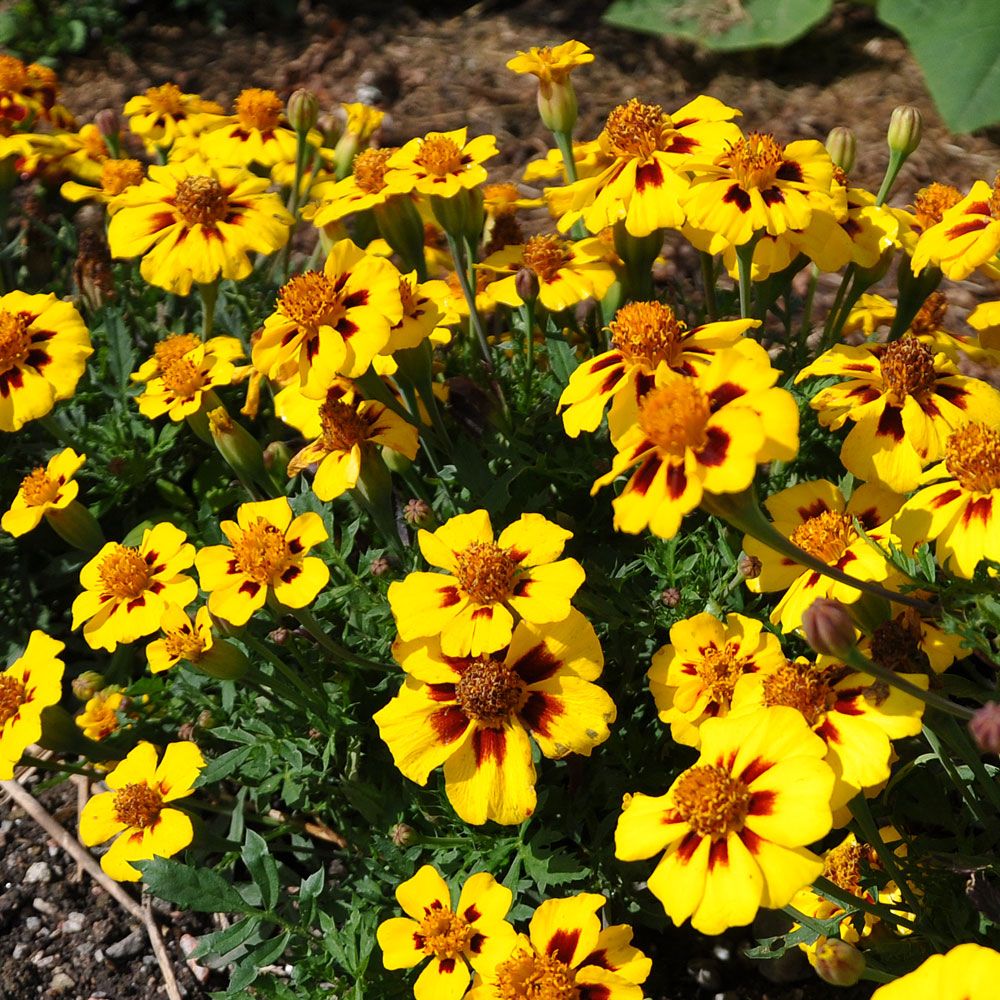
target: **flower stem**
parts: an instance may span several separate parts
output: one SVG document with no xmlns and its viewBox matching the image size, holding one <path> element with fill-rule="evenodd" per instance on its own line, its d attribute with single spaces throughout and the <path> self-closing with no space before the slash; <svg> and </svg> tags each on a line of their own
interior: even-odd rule
<svg viewBox="0 0 1000 1000">
<path fill-rule="evenodd" d="M 718 310 L 715 285 L 715 268 L 713 255 L 701 250 L 699 254 L 704 290 L 706 311 L 708 320 L 715 322 L 718 318 Z"/>
<path fill-rule="evenodd" d="M 385 671 L 385 666 L 357 655 L 330 638 L 322 625 L 308 608 L 293 609 L 288 607 L 286 611 L 296 617 L 320 647 L 342 662 L 364 669 Z"/>
<path fill-rule="evenodd" d="M 268 661 L 275 669 L 282 678 L 293 686 L 295 692 L 288 692 L 294 702 L 301 708 L 308 710 L 315 706 L 317 692 L 309 687 L 296 672 L 286 665 L 282 659 L 264 644 L 251 635 L 245 634 L 240 637 L 242 642 L 258 655 Z M 260 675 L 258 679 L 270 686 L 268 679 Z"/>
<path fill-rule="evenodd" d="M 751 291 L 752 259 L 757 240 L 756 236 L 741 246 L 736 247 L 736 255 L 737 259 L 740 309 L 741 318 L 751 318 Z"/>
<path fill-rule="evenodd" d="M 202 330 L 202 341 L 207 341 L 211 336 L 214 328 L 215 310 L 218 294 L 219 283 L 217 279 L 208 283 L 198 285 L 203 307 Z"/>
</svg>

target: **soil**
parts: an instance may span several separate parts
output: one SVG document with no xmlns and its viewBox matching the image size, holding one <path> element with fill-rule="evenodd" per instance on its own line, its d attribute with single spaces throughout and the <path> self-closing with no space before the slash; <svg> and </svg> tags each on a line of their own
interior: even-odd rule
<svg viewBox="0 0 1000 1000">
<path fill-rule="evenodd" d="M 612 106 L 633 95 L 673 110 L 701 92 L 742 108 L 746 128 L 773 131 L 782 139 L 823 138 L 834 125 L 850 125 L 858 138 L 858 162 L 851 179 L 874 190 L 889 158 L 884 136 L 891 109 L 902 102 L 917 105 L 925 119 L 924 140 L 903 170 L 891 203 L 905 205 L 918 188 L 937 178 L 965 189 L 976 179 L 991 179 L 1000 163 L 997 132 L 958 137 L 945 130 L 926 91 L 920 71 L 899 39 L 880 26 L 863 4 L 837 8 L 829 21 L 783 51 L 714 56 L 684 44 L 619 30 L 600 23 L 601 4 L 484 1 L 472 7 L 405 8 L 383 0 L 365 5 L 365 14 L 340 6 L 310 6 L 306 0 L 278 25 L 247 17 L 216 35 L 197 22 L 151 23 L 141 11 L 125 29 L 120 41 L 68 61 L 61 69 L 64 102 L 85 121 L 103 107 L 119 109 L 130 95 L 167 80 L 227 104 L 245 86 L 272 87 L 285 96 L 299 86 L 313 90 L 327 109 L 355 99 L 379 104 L 387 111 L 382 144 L 397 144 L 422 132 L 468 126 L 473 134 L 493 132 L 502 151 L 493 172 L 496 179 L 517 180 L 524 164 L 549 149 L 549 137 L 535 115 L 533 81 L 507 72 L 504 62 L 517 50 L 576 37 L 590 45 L 598 59 L 575 76 L 581 107 L 578 137 L 594 137 Z M 69 1000 L 151 1000 L 164 997 L 157 966 L 144 936 L 121 945 L 136 928 L 124 912 L 86 877 L 75 879 L 73 863 L 46 840 L 33 822 L 5 801 L 0 804 L 0 999 L 11 1000 L 59 996 Z M 647 943 L 673 985 L 662 1000 L 813 1000 L 835 996 L 851 1000 L 870 995 L 870 987 L 838 991 L 821 985 L 806 969 L 800 985 L 787 985 L 788 970 L 767 969 L 775 984 L 738 960 L 739 933 L 711 941 L 681 930 Z M 201 918 L 167 911 L 166 943 L 184 994 L 195 999 L 224 984 L 216 979 L 200 984 L 183 961 L 181 935 L 204 933 L 209 927 Z M 73 786 L 68 783 L 40 795 L 47 808 L 72 829 L 75 824 Z M 989 293 L 975 277 L 949 290 L 959 315 Z M 41 883 L 27 881 L 32 864 L 46 864 L 50 879 Z"/>
</svg>

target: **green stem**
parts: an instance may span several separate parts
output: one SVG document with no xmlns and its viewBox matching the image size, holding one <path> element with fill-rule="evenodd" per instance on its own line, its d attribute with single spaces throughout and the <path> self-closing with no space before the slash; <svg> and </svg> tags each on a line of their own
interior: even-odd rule
<svg viewBox="0 0 1000 1000">
<path fill-rule="evenodd" d="M 78 443 L 71 438 L 68 432 L 64 431 L 51 412 L 38 419 L 38 424 L 50 434 L 58 443 L 64 447 L 77 447 Z"/>
<path fill-rule="evenodd" d="M 525 367 L 524 380 L 525 408 L 530 410 L 533 379 L 534 357 L 534 336 L 536 301 L 532 299 L 526 299 L 522 307 L 522 320 L 524 325 L 525 347 L 524 363 Z"/>
<path fill-rule="evenodd" d="M 466 270 L 466 257 L 457 240 L 446 232 L 446 238 L 453 261 L 457 277 L 470 314 L 470 325 L 475 333 L 478 340 L 486 369 L 490 376 L 494 374 L 495 368 L 490 347 L 476 305 L 474 288 L 470 284 L 468 274 Z"/>
<path fill-rule="evenodd" d="M 23 753 L 20 759 L 20 763 L 44 770 L 55 772 L 64 772 L 86 776 L 96 781 L 102 780 L 103 773 L 91 768 L 66 762 L 37 757 L 27 753 Z"/>
<path fill-rule="evenodd" d="M 751 318 L 751 309 L 750 305 L 751 293 L 752 258 L 757 241 L 756 236 L 746 243 L 736 248 L 738 275 L 740 310 L 741 318 Z"/>
<path fill-rule="evenodd" d="M 572 134 L 554 130 L 553 135 L 562 157 L 567 184 L 577 183 L 578 174 L 572 147 Z M 586 238 L 588 234 L 586 227 L 582 220 L 578 219 L 571 227 L 570 234 L 573 239 L 578 240 Z"/>
<path fill-rule="evenodd" d="M 219 283 L 217 279 L 206 284 L 199 284 L 199 291 L 201 296 L 203 307 L 202 338 L 206 342 L 211 336 L 214 328 L 215 310 L 218 294 Z"/>
<path fill-rule="evenodd" d="M 965 729 L 961 727 L 950 717 L 939 719 L 936 725 L 936 732 L 949 746 L 956 755 L 963 760 L 973 773 L 977 782 L 994 808 L 1000 813 L 1000 785 L 989 775 L 977 750 L 971 743 Z"/>
<path fill-rule="evenodd" d="M 883 205 L 888 196 L 901 168 L 907 157 L 905 153 L 891 149 L 889 162 L 884 176 L 875 200 L 875 208 Z"/>
<path fill-rule="evenodd" d="M 713 256 L 705 251 L 699 252 L 703 282 L 707 317 L 712 322 L 718 320 L 718 310 L 715 283 L 715 265 Z"/>
<path fill-rule="evenodd" d="M 319 621 L 308 608 L 295 609 L 287 608 L 287 612 L 297 618 L 305 629 L 322 648 L 341 661 L 364 669 L 377 670 L 384 673 L 385 666 L 356 655 L 330 638 Z"/>
<path fill-rule="evenodd" d="M 282 263 L 283 280 L 287 282 L 289 274 L 292 237 L 297 223 L 300 198 L 300 188 L 305 169 L 307 154 L 309 147 L 307 140 L 308 130 L 298 130 L 296 134 L 297 138 L 294 181 L 288 204 L 288 210 L 293 218 L 293 225 L 283 252 Z"/>
<path fill-rule="evenodd" d="M 250 634 L 244 634 L 240 639 L 249 648 L 272 665 L 281 677 L 292 685 L 296 693 L 286 690 L 296 704 L 301 708 L 311 710 L 315 705 L 317 692 L 304 683 L 299 675 L 269 648 Z M 259 675 L 258 679 L 271 686 L 270 682 L 264 675 Z M 305 700 L 300 700 L 299 695 Z"/>
</svg>

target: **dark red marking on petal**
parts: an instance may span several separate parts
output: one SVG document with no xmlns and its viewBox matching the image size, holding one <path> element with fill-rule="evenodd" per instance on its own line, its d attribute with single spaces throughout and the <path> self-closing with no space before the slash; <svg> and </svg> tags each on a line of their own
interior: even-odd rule
<svg viewBox="0 0 1000 1000">
<path fill-rule="evenodd" d="M 23 386 L 23 373 L 20 368 L 14 367 L 0 374 L 0 396 L 6 398 L 10 396 L 12 390 L 20 390 Z"/>
<path fill-rule="evenodd" d="M 732 184 L 723 196 L 722 201 L 729 204 L 735 204 L 738 209 L 743 213 L 749 212 L 751 205 L 751 199 L 748 193 L 741 188 L 738 184 Z"/>
<path fill-rule="evenodd" d="M 688 136 L 676 135 L 671 138 L 664 151 L 677 154 L 689 154 L 700 145 L 700 141 Z"/>
<path fill-rule="evenodd" d="M 489 605 L 490 606 L 482 606 L 473 611 L 471 617 L 473 620 L 486 619 L 488 620 L 492 619 L 494 611 L 493 606 Z"/>
<path fill-rule="evenodd" d="M 138 608 L 145 606 L 146 601 L 144 595 L 141 595 L 127 602 L 125 611 L 130 612 Z"/>
<path fill-rule="evenodd" d="M 829 506 L 824 499 L 817 499 L 807 506 L 797 508 L 797 512 L 803 523 L 830 510 Z"/>
<path fill-rule="evenodd" d="M 261 584 L 250 580 L 246 580 L 241 585 L 238 592 L 245 594 L 251 598 L 255 597 L 261 588 Z"/>
<path fill-rule="evenodd" d="M 413 935 L 414 946 L 419 950 L 423 950 L 425 946 L 425 939 L 423 935 L 418 932 L 414 932 Z"/>
<path fill-rule="evenodd" d="M 655 159 L 638 167 L 636 172 L 635 185 L 635 191 L 641 194 L 647 186 L 658 188 L 662 187 L 664 180 L 662 169 L 659 164 Z"/>
<path fill-rule="evenodd" d="M 740 839 L 751 854 L 756 854 L 762 842 L 762 838 L 745 826 L 738 834 Z"/>
<path fill-rule="evenodd" d="M 465 732 L 469 724 L 469 719 L 461 709 L 455 706 L 450 706 L 439 710 L 430 715 L 429 720 L 439 742 L 445 745 L 451 744 L 460 738 Z"/>
<path fill-rule="evenodd" d="M 296 555 L 300 553 L 304 550 L 304 546 L 301 540 L 297 538 L 288 538 L 286 539 L 289 551 L 292 555 Z"/>
<path fill-rule="evenodd" d="M 849 218 L 840 224 L 842 229 L 853 241 L 862 231 L 863 227 L 854 219 Z"/>
<path fill-rule="evenodd" d="M 164 589 L 164 584 L 156 580 L 152 580 L 147 586 L 147 590 L 154 595 L 158 594 Z"/>
<path fill-rule="evenodd" d="M 621 381 L 624 375 L 624 368 L 620 368 L 610 372 L 605 376 L 597 391 L 601 394 L 612 391 L 617 384 Z"/>
<path fill-rule="evenodd" d="M 761 191 L 761 195 L 762 199 L 766 205 L 770 206 L 774 204 L 781 204 L 785 202 L 785 196 L 778 187 L 772 187 Z"/>
<path fill-rule="evenodd" d="M 728 842 L 724 838 L 723 840 L 715 841 L 711 846 L 708 859 L 708 868 L 710 873 L 717 866 L 728 866 L 729 861 Z"/>
<path fill-rule="evenodd" d="M 882 518 L 877 508 L 873 507 L 855 513 L 854 515 L 865 530 L 870 531 L 877 527 L 881 522 Z"/>
<path fill-rule="evenodd" d="M 954 488 L 945 491 L 931 501 L 931 506 L 935 508 L 940 508 L 952 502 L 962 496 L 962 490 L 958 488 Z"/>
<path fill-rule="evenodd" d="M 28 351 L 24 359 L 24 364 L 39 371 L 51 363 L 53 359 L 45 350 L 39 349 L 33 349 Z"/>
<path fill-rule="evenodd" d="M 485 935 L 481 934 L 475 934 L 469 941 L 468 949 L 472 954 L 476 955 L 480 954 L 487 939 Z"/>
<path fill-rule="evenodd" d="M 847 716 L 859 716 L 864 714 L 864 709 L 860 703 L 866 688 L 858 687 L 850 689 L 841 690 L 836 692 L 836 699 L 832 710 Z"/>
<path fill-rule="evenodd" d="M 731 436 L 720 427 L 710 427 L 706 432 L 706 444 L 700 451 L 696 453 L 698 462 L 702 465 L 710 467 L 722 465 L 729 451 L 729 446 L 731 442 Z"/>
<path fill-rule="evenodd" d="M 648 373 L 639 371 L 636 375 L 635 380 L 637 398 L 641 398 L 653 389 L 655 382 L 655 374 L 651 372 Z"/>
<path fill-rule="evenodd" d="M 284 584 L 289 584 L 297 578 L 302 572 L 301 566 L 293 565 L 286 568 L 281 574 L 280 578 Z"/>
<path fill-rule="evenodd" d="M 474 904 L 469 906 L 463 911 L 462 916 L 468 923 L 472 923 L 481 917 L 482 914 Z"/>
<path fill-rule="evenodd" d="M 444 958 L 439 961 L 439 972 L 446 974 L 451 974 L 455 971 L 456 961 L 454 958 Z"/>
<path fill-rule="evenodd" d="M 751 797 L 748 813 L 752 815 L 761 816 L 771 815 L 777 795 L 777 792 L 772 789 L 753 793 Z"/>
<path fill-rule="evenodd" d="M 174 224 L 176 221 L 175 215 L 169 211 L 157 213 L 150 218 L 149 225 L 149 233 L 152 234 L 160 231 Z"/>
<path fill-rule="evenodd" d="M 558 930 L 553 934 L 546 947 L 546 954 L 556 958 L 566 964 L 570 965 L 580 937 L 580 929 Z"/>
<path fill-rule="evenodd" d="M 543 692 L 535 691 L 530 693 L 524 705 L 517 714 L 528 728 L 544 737 L 551 737 L 550 723 L 557 717 L 565 713 L 565 706 L 561 701 Z"/>
<path fill-rule="evenodd" d="M 845 394 L 854 400 L 861 403 L 868 403 L 880 396 L 880 392 L 872 385 L 863 383 L 859 383 Z"/>
<path fill-rule="evenodd" d="M 771 762 L 759 757 L 751 761 L 739 776 L 740 780 L 747 785 L 751 783 L 767 771 L 773 766 Z"/>
<path fill-rule="evenodd" d="M 840 733 L 828 716 L 819 727 L 814 731 L 824 740 L 829 743 L 840 743 Z"/>
<path fill-rule="evenodd" d="M 511 592 L 512 597 L 524 598 L 530 596 L 532 585 L 536 582 L 529 576 L 521 576 L 515 583 Z"/>
<path fill-rule="evenodd" d="M 645 496 L 662 464 L 661 458 L 654 454 L 650 454 L 635 472 L 629 485 L 631 490 L 637 493 L 641 496 Z"/>
<path fill-rule="evenodd" d="M 985 527 L 990 521 L 992 510 L 992 496 L 982 496 L 967 505 L 962 515 L 962 523 L 964 527 L 968 527 L 971 521 L 978 517 Z"/>
<path fill-rule="evenodd" d="M 618 351 L 613 351 L 594 359 L 588 366 L 591 374 L 622 363 L 622 356 Z"/>
<path fill-rule="evenodd" d="M 440 588 L 438 592 L 440 597 L 440 608 L 445 608 L 453 606 L 461 601 L 461 597 L 458 588 L 453 585 L 449 585 Z"/>
<path fill-rule="evenodd" d="M 617 967 L 612 964 L 607 956 L 607 949 L 598 949 L 589 954 L 580 964 L 580 968 L 591 965 L 611 971 L 615 971 Z"/>
<path fill-rule="evenodd" d="M 454 683 L 440 682 L 438 683 L 430 683 L 426 685 L 427 694 L 430 699 L 434 701 L 449 701 L 454 702 L 456 699 L 456 687 Z"/>
<path fill-rule="evenodd" d="M 527 685 L 536 684 L 554 675 L 561 665 L 561 661 L 556 658 L 542 642 L 530 649 L 514 663 L 510 666 Z"/>
<path fill-rule="evenodd" d="M 609 986 L 601 984 L 594 984 L 578 983 L 577 987 L 579 1000 L 612 1000 L 612 994 Z"/>
<path fill-rule="evenodd" d="M 880 416 L 876 429 L 876 436 L 890 437 L 897 442 L 902 441 L 905 436 L 901 415 L 901 410 L 893 406 L 887 405 Z"/>
<path fill-rule="evenodd" d="M 503 729 L 479 728 L 472 735 L 472 747 L 477 768 L 481 768 L 492 757 L 497 767 L 501 767 L 506 755 L 506 734 Z"/>
<path fill-rule="evenodd" d="M 975 232 L 983 230 L 990 224 L 991 220 L 984 218 L 971 218 L 953 226 L 946 231 L 946 237 L 952 239 Z"/>
<path fill-rule="evenodd" d="M 731 382 L 725 382 L 713 389 L 709 394 L 709 399 L 711 411 L 715 412 L 725 405 L 746 394 L 746 388 Z"/>
<path fill-rule="evenodd" d="M 348 340 L 358 332 L 359 328 L 354 322 L 343 317 L 337 324 L 335 328 L 344 340 Z"/>
<path fill-rule="evenodd" d="M 968 398 L 969 394 L 967 390 L 959 386 L 945 382 L 939 382 L 935 387 L 934 394 L 942 397 L 956 407 L 965 410 L 968 404 Z"/>
<path fill-rule="evenodd" d="M 666 485 L 668 494 L 670 498 L 676 500 L 684 494 L 687 484 L 687 477 L 682 465 L 675 465 L 671 464 L 668 468 L 666 476 Z"/>
<path fill-rule="evenodd" d="M 702 839 L 701 835 L 693 831 L 683 838 L 677 848 L 677 852 L 682 862 L 688 862 L 694 855 Z"/>
<path fill-rule="evenodd" d="M 775 175 L 777 179 L 792 182 L 802 182 L 804 178 L 800 164 L 791 160 L 785 160 L 778 169 Z"/>
<path fill-rule="evenodd" d="M 369 293 L 367 289 L 360 289 L 351 293 L 344 298 L 342 303 L 344 308 L 347 309 L 365 305 L 369 302 Z"/>
</svg>

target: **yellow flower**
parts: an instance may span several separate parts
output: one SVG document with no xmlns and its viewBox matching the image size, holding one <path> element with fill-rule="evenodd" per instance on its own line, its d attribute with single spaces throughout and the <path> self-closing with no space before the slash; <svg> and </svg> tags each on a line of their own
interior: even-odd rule
<svg viewBox="0 0 1000 1000">
<path fill-rule="evenodd" d="M 573 611 L 561 622 L 539 626 L 519 622 L 503 655 L 444 655 L 438 640 L 397 641 L 392 651 L 409 676 L 394 700 L 373 716 L 402 774 L 423 786 L 432 770 L 443 764 L 446 795 L 463 821 L 477 825 L 489 820 L 504 824 L 519 824 L 533 814 L 536 804 L 535 779 L 530 735 L 545 756 L 557 759 L 575 752 L 589 757 L 593 748 L 607 739 L 616 711 L 611 697 L 592 682 L 600 676 L 604 658 L 594 630 L 580 612 Z"/>
<path fill-rule="evenodd" d="M 322 271 L 306 271 L 291 278 L 280 290 L 275 312 L 269 316 L 252 351 L 253 365 L 271 378 L 279 379 L 286 365 L 297 361 L 300 381 L 308 394 L 321 399 L 336 376 L 361 377 L 375 356 L 388 344 L 393 324 L 401 320 L 403 312 L 399 289 L 400 273 L 388 260 L 365 253 L 348 238 L 333 246 Z"/>
<path fill-rule="evenodd" d="M 80 581 L 85 590 L 72 602 L 73 629 L 84 623 L 83 637 L 91 648 L 113 651 L 119 643 L 128 644 L 157 630 L 166 604 L 172 602 L 185 606 L 193 601 L 197 593 L 197 586 L 193 578 L 182 573 L 194 563 L 194 546 L 187 542 L 185 533 L 170 523 L 162 522 L 143 532 L 141 543 L 136 548 L 109 541 L 81 570 Z"/>
<path fill-rule="evenodd" d="M 101 868 L 115 881 L 138 881 L 142 874 L 130 863 L 158 857 L 170 857 L 190 844 L 193 838 L 192 824 L 187 814 L 167 805 L 193 793 L 193 786 L 205 764 L 200 750 L 192 742 L 176 742 L 168 745 L 158 765 L 156 747 L 143 740 L 104 779 L 110 791 L 97 794 L 88 801 L 80 817 L 79 836 L 86 847 L 117 838 L 101 858 Z"/>
<path fill-rule="evenodd" d="M 970 656 L 971 650 L 963 645 L 962 635 L 943 631 L 940 621 L 932 617 L 924 617 L 914 608 L 893 603 L 891 607 L 892 616 L 877 626 L 870 637 L 863 637 L 859 644 L 859 650 L 870 659 L 892 671 L 903 672 L 915 668 L 921 671 L 943 672 L 956 660 Z M 927 599 L 932 595 L 915 590 L 910 596 Z M 897 522 L 893 521 L 893 531 L 898 530 Z"/>
<path fill-rule="evenodd" d="M 57 299 L 54 294 L 30 294 L 15 290 L 0 297 L 0 431 L 17 431 L 27 422 L 46 415 L 58 401 L 71 397 L 93 351 L 88 331 L 80 315 L 72 305 Z"/>
<path fill-rule="evenodd" d="M 596 912 L 607 902 L 602 894 L 582 893 L 569 897 L 545 900 L 535 911 L 529 925 L 529 936 L 519 935 L 506 955 L 478 979 L 466 1000 L 505 1000 L 522 997 L 540 1000 L 643 1000 L 641 984 L 649 977 L 652 961 L 632 944 L 632 927 L 621 924 L 604 927 Z"/>
<path fill-rule="evenodd" d="M 117 712 L 128 702 L 120 687 L 109 687 L 95 693 L 86 703 L 84 709 L 75 719 L 76 724 L 90 740 L 102 741 L 119 729 L 119 723 Z"/>
<path fill-rule="evenodd" d="M 655 372 L 661 363 L 680 374 L 692 376 L 708 364 L 718 350 L 735 345 L 747 330 L 760 324 L 755 319 L 709 323 L 690 329 L 677 318 L 670 307 L 658 301 L 629 302 L 620 308 L 609 325 L 612 349 L 596 356 L 575 369 L 558 403 L 566 433 L 575 438 L 583 431 L 596 431 L 609 400 L 612 404 L 610 421 L 613 435 L 619 436 L 627 427 L 628 415 L 620 416 L 623 410 L 634 411 L 640 399 L 653 387 Z"/>
<path fill-rule="evenodd" d="M 278 163 L 294 163 L 297 149 L 297 135 L 284 120 L 284 103 L 275 91 L 249 87 L 241 91 L 234 102 L 233 115 L 212 119 L 198 137 L 198 149 L 207 160 L 227 165 L 248 167 L 254 163 L 269 168 Z M 319 134 L 314 131 L 309 136 L 309 145 L 318 146 L 321 140 Z"/>
<path fill-rule="evenodd" d="M 94 184 L 80 183 L 72 180 L 64 182 L 60 189 L 61 196 L 71 202 L 93 199 L 106 204 L 111 202 L 126 189 L 140 184 L 145 179 L 145 167 L 140 161 L 133 159 L 112 159 L 108 158 L 101 164 L 99 176 Z"/>
<path fill-rule="evenodd" d="M 506 63 L 506 68 L 518 74 L 532 74 L 538 78 L 540 89 L 551 89 L 552 84 L 558 84 L 566 81 L 575 68 L 593 62 L 595 57 L 587 45 L 575 40 L 570 40 L 557 46 L 532 47 L 526 52 L 520 51 Z"/>
<path fill-rule="evenodd" d="M 13 768 L 27 747 L 37 742 L 42 733 L 41 714 L 46 707 L 60 702 L 65 664 L 59 657 L 65 647 L 63 643 L 53 639 L 40 630 L 33 630 L 25 650 L 0 676 L 0 781 L 13 778 Z"/>
<path fill-rule="evenodd" d="M 86 455 L 77 455 L 72 449 L 67 448 L 53 456 L 44 467 L 38 467 L 22 480 L 21 486 L 10 507 L 0 519 L 0 527 L 14 537 L 19 537 L 36 528 L 43 518 L 68 507 L 77 497 L 79 486 L 73 477 L 84 463 Z"/>
<path fill-rule="evenodd" d="M 496 541 L 488 512 L 480 510 L 455 516 L 434 532 L 421 529 L 418 538 L 421 551 L 430 564 L 444 569 L 446 574 L 415 572 L 390 585 L 388 597 L 402 640 L 439 636 L 443 652 L 449 656 L 476 656 L 504 648 L 511 640 L 515 614 L 534 625 L 562 621 L 571 613 L 570 601 L 584 580 L 584 570 L 575 559 L 558 559 L 571 533 L 536 513 L 526 514 L 503 530 Z"/>
<path fill-rule="evenodd" d="M 760 907 L 781 908 L 822 872 L 822 861 L 804 847 L 829 833 L 832 819 L 829 803 L 834 777 L 829 765 L 822 761 L 827 749 L 795 710 L 783 707 L 760 710 L 752 714 L 707 720 L 701 727 L 702 742 L 700 759 L 678 777 L 665 795 L 652 797 L 639 793 L 627 798 L 616 831 L 616 857 L 633 862 L 666 851 L 646 884 L 676 925 L 690 917 L 693 928 L 709 935 L 752 922 Z"/>
<path fill-rule="evenodd" d="M 323 227 L 339 221 L 348 215 L 367 210 L 383 204 L 394 195 L 386 186 L 385 175 L 388 159 L 397 151 L 393 148 L 364 149 L 353 161 L 351 174 L 338 181 L 324 181 L 317 183 L 310 195 L 316 204 L 304 206 L 302 215 L 318 227 Z"/>
<path fill-rule="evenodd" d="M 309 512 L 294 518 L 288 499 L 282 498 L 241 505 L 237 511 L 237 521 L 223 521 L 220 528 L 230 543 L 200 549 L 195 560 L 202 589 L 209 592 L 208 611 L 234 625 L 242 625 L 264 604 L 269 592 L 285 607 L 301 608 L 312 602 L 329 579 L 329 569 L 320 558 L 307 556 L 309 549 L 329 538 L 319 514 Z"/>
<path fill-rule="evenodd" d="M 433 280 L 417 283 L 415 272 L 399 277 L 399 291 L 403 312 L 401 319 L 392 326 L 389 340 L 380 353 L 384 356 L 417 347 L 427 339 L 435 346 L 449 343 L 452 337 L 448 324 L 456 322 L 458 318 L 448 309 L 449 288 L 443 281 Z"/>
<path fill-rule="evenodd" d="M 121 258 L 141 256 L 140 274 L 150 283 L 180 295 L 187 295 L 193 283 L 208 284 L 220 278 L 245 279 L 252 271 L 248 252 L 271 253 L 285 245 L 293 220 L 276 194 L 267 191 L 269 181 L 238 167 L 217 166 L 196 156 L 185 161 L 150 167 L 148 180 L 125 190 L 110 206 L 113 215 L 107 234 L 112 255 Z"/>
<path fill-rule="evenodd" d="M 636 417 L 613 442 L 617 450 L 610 471 L 595 482 L 591 494 L 635 467 L 622 493 L 612 502 L 615 512 L 615 529 L 635 534 L 647 527 L 660 538 L 674 537 L 684 515 L 699 505 L 704 494 L 738 493 L 751 485 L 758 463 L 794 458 L 798 447 L 798 411 L 790 392 L 773 386 L 780 374 L 772 368 L 765 350 L 755 341 L 745 340 L 717 353 L 708 365 L 691 376 L 680 375 L 661 364 L 656 374 L 656 385 L 640 400 Z"/>
<path fill-rule="evenodd" d="M 708 612 L 675 623 L 670 630 L 670 644 L 663 646 L 653 655 L 651 667 L 647 675 L 661 721 L 670 724 L 672 737 L 679 743 L 695 747 L 700 745 L 699 726 L 708 718 L 723 717 L 729 713 L 735 684 L 745 673 L 771 674 L 786 662 L 779 640 L 772 634 L 763 631 L 760 621 L 734 613 L 727 615 L 724 623 Z"/>
<path fill-rule="evenodd" d="M 243 346 L 237 338 L 226 336 L 214 337 L 205 342 L 195 333 L 172 333 L 153 345 L 153 355 L 141 364 L 138 370 L 130 376 L 133 381 L 148 382 L 152 379 L 162 376 L 171 365 L 202 345 L 207 355 L 213 355 L 223 361 L 232 361 L 243 356 Z"/>
<path fill-rule="evenodd" d="M 872 996 L 872 1000 L 994 1000 L 1000 978 L 1000 952 L 974 943 L 965 943 L 952 948 L 948 953 L 931 956 L 914 971 L 886 985 L 880 986 Z"/>
<path fill-rule="evenodd" d="M 217 353 L 208 344 L 198 343 L 194 348 L 178 357 L 164 356 L 158 374 L 147 381 L 143 392 L 136 400 L 140 412 L 149 419 L 154 419 L 166 413 L 175 422 L 198 412 L 209 402 L 218 405 L 214 395 L 214 387 L 232 384 L 236 376 L 236 370 L 230 359 Z"/>
<path fill-rule="evenodd" d="M 406 916 L 389 918 L 378 925 L 377 936 L 386 969 L 412 968 L 427 958 L 431 959 L 414 984 L 414 1000 L 457 1000 L 464 995 L 471 979 L 469 965 L 478 972 L 489 968 L 509 952 L 516 938 L 514 929 L 505 919 L 512 901 L 512 892 L 484 871 L 471 876 L 462 887 L 457 904 L 453 906 L 451 891 L 436 869 L 425 864 L 414 876 L 397 887 L 396 897 Z"/>
<path fill-rule="evenodd" d="M 161 673 L 175 666 L 182 660 L 196 665 L 214 646 L 211 618 L 207 607 L 199 607 L 193 623 L 182 607 L 170 603 L 165 609 L 159 626 L 165 636 L 147 645 L 146 650 L 147 659 L 152 673 Z"/>
<path fill-rule="evenodd" d="M 143 94 L 132 97 L 124 106 L 124 114 L 128 118 L 131 131 L 144 140 L 148 147 L 168 147 L 181 135 L 190 134 L 212 116 L 221 114 L 223 109 L 216 102 L 204 100 L 197 95 L 182 93 L 176 85 L 168 83 L 160 86 L 148 88 Z"/>
<path fill-rule="evenodd" d="M 416 193 L 445 198 L 453 197 L 463 190 L 474 189 L 487 180 L 487 171 L 481 164 L 498 153 L 495 136 L 489 135 L 478 136 L 467 142 L 467 129 L 463 128 L 446 133 L 430 132 L 424 137 L 410 140 L 387 160 L 384 179 L 390 193 Z"/>
</svg>

